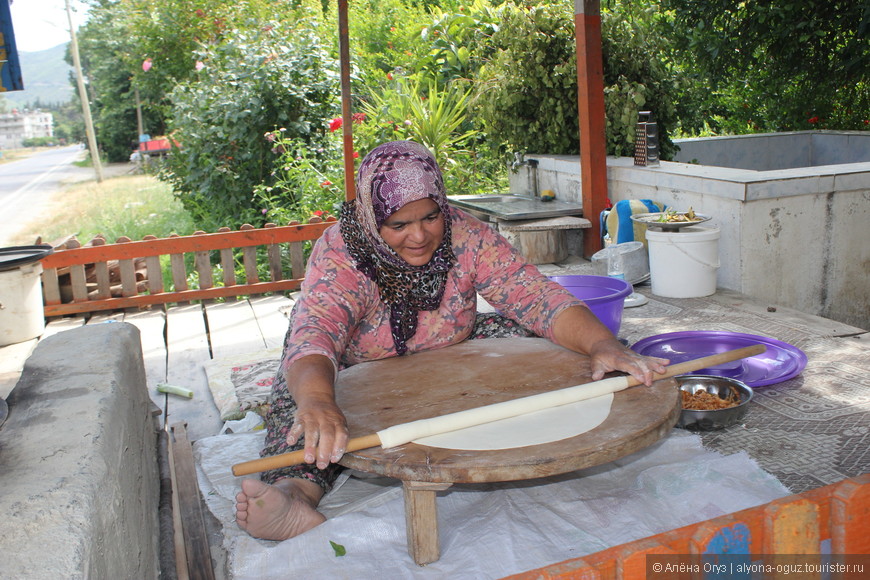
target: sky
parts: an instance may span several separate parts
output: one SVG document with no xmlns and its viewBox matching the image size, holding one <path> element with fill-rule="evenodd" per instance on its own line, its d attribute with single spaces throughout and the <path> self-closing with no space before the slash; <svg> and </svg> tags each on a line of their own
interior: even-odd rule
<svg viewBox="0 0 870 580">
<path fill-rule="evenodd" d="M 15 38 L 18 51 L 33 52 L 44 50 L 70 41 L 69 24 L 65 0 L 12 0 L 10 7 Z M 72 11 L 73 24 L 77 28 L 83 24 L 86 20 L 87 5 L 79 0 L 69 0 Z"/>
</svg>

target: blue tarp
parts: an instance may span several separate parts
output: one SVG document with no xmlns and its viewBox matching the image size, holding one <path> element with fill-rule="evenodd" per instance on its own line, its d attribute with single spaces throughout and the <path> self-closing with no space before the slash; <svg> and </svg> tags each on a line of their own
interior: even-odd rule
<svg viewBox="0 0 870 580">
<path fill-rule="evenodd" d="M 0 93 L 7 91 L 24 90 L 24 85 L 14 35 L 9 0 L 0 0 Z"/>
</svg>

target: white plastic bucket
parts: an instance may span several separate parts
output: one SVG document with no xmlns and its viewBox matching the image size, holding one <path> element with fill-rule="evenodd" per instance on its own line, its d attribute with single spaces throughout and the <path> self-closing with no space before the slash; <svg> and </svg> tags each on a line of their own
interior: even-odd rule
<svg viewBox="0 0 870 580">
<path fill-rule="evenodd" d="M 0 271 L 0 347 L 39 337 L 44 331 L 45 326 L 43 308 L 43 297 L 41 281 L 42 266 L 39 261 Z"/>
<path fill-rule="evenodd" d="M 659 296 L 674 298 L 685 298 L 709 296 L 715 293 L 716 289 L 717 272 L 720 265 L 718 253 L 719 227 L 689 226 L 676 231 L 657 231 L 649 228 L 646 233 L 649 250 L 650 276 L 652 293 Z"/>
</svg>

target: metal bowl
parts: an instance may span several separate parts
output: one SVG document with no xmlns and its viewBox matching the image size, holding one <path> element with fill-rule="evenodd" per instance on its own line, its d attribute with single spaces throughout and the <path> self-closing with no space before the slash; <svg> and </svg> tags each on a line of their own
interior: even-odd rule
<svg viewBox="0 0 870 580">
<path fill-rule="evenodd" d="M 753 395 L 752 389 L 739 380 L 719 376 L 699 375 L 685 375 L 676 377 L 680 390 L 694 394 L 699 391 L 705 391 L 725 399 L 734 391 L 738 394 L 740 402 L 736 406 L 724 409 L 712 410 L 682 410 L 676 427 L 699 431 L 719 430 L 739 422 L 745 415 Z"/>
</svg>

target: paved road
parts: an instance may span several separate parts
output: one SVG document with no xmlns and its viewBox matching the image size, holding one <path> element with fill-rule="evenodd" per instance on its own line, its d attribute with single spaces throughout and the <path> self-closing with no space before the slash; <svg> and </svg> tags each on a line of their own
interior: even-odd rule
<svg viewBox="0 0 870 580">
<path fill-rule="evenodd" d="M 85 156 L 85 150 L 77 145 L 68 147 L 55 148 L 39 152 L 29 157 L 0 165 L 0 247 L 11 245 L 14 237 L 19 234 L 24 226 L 38 218 L 53 196 L 71 182 L 95 178 L 94 169 L 74 166 L 73 162 Z"/>
</svg>

